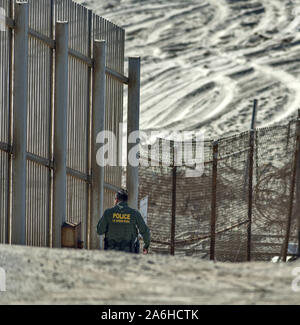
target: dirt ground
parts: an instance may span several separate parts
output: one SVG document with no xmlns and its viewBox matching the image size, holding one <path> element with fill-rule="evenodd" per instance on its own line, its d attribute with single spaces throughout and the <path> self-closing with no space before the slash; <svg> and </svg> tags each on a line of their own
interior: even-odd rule
<svg viewBox="0 0 300 325">
<path fill-rule="evenodd" d="M 174 257 L 162 255 L 133 255 L 124 253 L 80 250 L 63 250 L 0 245 L 0 266 L 6 270 L 6 292 L 0 292 L 0 304 L 96 304 L 100 305 L 109 304 L 152 304 L 156 305 L 177 304 L 300 304 L 300 277 L 297 281 L 295 268 L 300 267 L 300 262 L 285 264 L 261 263 L 245 263 L 241 264 L 215 263 L 191 257 Z M 298 289 L 298 293 L 292 290 L 292 281 Z"/>
</svg>

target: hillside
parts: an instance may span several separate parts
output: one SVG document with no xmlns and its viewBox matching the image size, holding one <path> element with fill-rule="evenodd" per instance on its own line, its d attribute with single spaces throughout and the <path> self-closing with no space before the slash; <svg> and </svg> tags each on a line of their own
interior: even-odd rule
<svg viewBox="0 0 300 325">
<path fill-rule="evenodd" d="M 299 74 L 300 32 L 299 0 L 162 0 L 110 0 L 106 1 L 92 0 L 77 0 L 102 16 L 125 28 L 126 34 L 126 56 L 136 56 L 142 56 L 141 120 L 141 129 L 173 130 L 202 129 L 207 137 L 214 137 L 242 131 L 250 127 L 253 98 L 259 99 L 258 127 L 265 126 L 284 121 L 295 114 L 300 105 L 299 91 L 300 87 Z"/>
</svg>

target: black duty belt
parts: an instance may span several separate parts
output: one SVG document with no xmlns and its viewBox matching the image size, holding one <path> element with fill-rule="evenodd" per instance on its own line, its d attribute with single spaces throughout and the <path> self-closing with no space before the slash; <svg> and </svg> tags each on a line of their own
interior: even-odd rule
<svg viewBox="0 0 300 325">
<path fill-rule="evenodd" d="M 104 248 L 106 250 L 113 249 L 111 250 L 128 251 L 134 253 L 139 253 L 140 244 L 139 243 L 138 239 L 136 239 L 133 241 L 127 241 L 125 240 L 118 242 L 117 241 L 105 238 L 104 243 L 105 243 Z"/>
</svg>

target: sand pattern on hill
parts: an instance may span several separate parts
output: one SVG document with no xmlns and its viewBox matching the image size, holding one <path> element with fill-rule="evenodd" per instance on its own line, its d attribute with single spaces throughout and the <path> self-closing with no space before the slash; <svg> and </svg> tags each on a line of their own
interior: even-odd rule
<svg viewBox="0 0 300 325">
<path fill-rule="evenodd" d="M 300 30 L 299 0 L 191 0 L 187 1 L 177 0 L 168 1 L 164 0 L 111 0 L 107 1 L 89 0 L 78 2 L 88 6 L 104 17 L 125 28 L 127 37 L 126 42 L 126 56 L 137 55 L 142 56 L 142 100 L 141 129 L 193 129 L 204 128 L 208 137 L 242 131 L 249 128 L 253 98 L 259 99 L 258 126 L 265 126 L 288 119 L 300 105 L 299 57 L 300 47 Z"/>
</svg>

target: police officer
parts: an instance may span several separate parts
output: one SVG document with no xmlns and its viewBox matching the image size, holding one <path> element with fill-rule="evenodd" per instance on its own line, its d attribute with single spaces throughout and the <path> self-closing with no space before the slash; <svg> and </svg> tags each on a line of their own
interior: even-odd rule
<svg viewBox="0 0 300 325">
<path fill-rule="evenodd" d="M 133 209 L 128 206 L 128 194 L 126 190 L 122 189 L 115 195 L 115 207 L 105 210 L 105 211 L 97 226 L 97 233 L 101 235 L 105 234 L 105 238 L 104 249 L 108 250 L 110 249 L 134 253 L 138 253 L 139 251 L 138 230 L 143 238 L 144 242 L 143 253 L 147 255 L 150 242 L 150 233 L 149 229 L 145 223 L 144 220 L 139 211 Z"/>
</svg>

